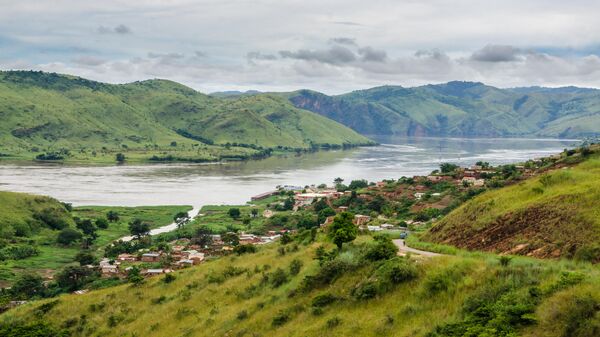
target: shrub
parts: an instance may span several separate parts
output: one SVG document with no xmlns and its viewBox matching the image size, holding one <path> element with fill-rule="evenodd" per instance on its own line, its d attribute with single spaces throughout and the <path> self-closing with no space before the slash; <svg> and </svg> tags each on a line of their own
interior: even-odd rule
<svg viewBox="0 0 600 337">
<path fill-rule="evenodd" d="M 240 255 L 251 253 L 255 253 L 257 250 L 256 246 L 251 244 L 245 244 L 243 245 L 239 245 L 234 247 L 233 251 L 235 254 Z"/>
<path fill-rule="evenodd" d="M 290 275 L 294 276 L 298 274 L 300 271 L 303 265 L 302 261 L 299 260 L 299 259 L 295 259 L 291 261 L 289 268 L 290 272 L 289 270 Z"/>
<path fill-rule="evenodd" d="M 501 266 L 506 267 L 509 265 L 512 259 L 512 257 L 508 256 L 500 256 L 498 259 Z"/>
<path fill-rule="evenodd" d="M 342 261 L 336 260 L 332 260 L 324 263 L 316 274 L 311 276 L 306 276 L 303 280 L 301 288 L 306 291 L 328 284 L 330 284 L 338 277 L 348 270 L 348 265 Z"/>
<path fill-rule="evenodd" d="M 390 238 L 386 236 L 375 236 L 375 244 L 371 245 L 364 256 L 369 260 L 373 261 L 384 260 L 392 258 L 396 256 L 398 251 L 398 247 L 394 244 Z"/>
<path fill-rule="evenodd" d="M 280 311 L 273 317 L 272 322 L 272 326 L 275 327 L 281 326 L 288 322 L 290 318 L 289 314 L 287 312 L 281 311 Z"/>
<path fill-rule="evenodd" d="M 576 252 L 574 256 L 575 259 L 580 261 L 593 262 L 599 262 L 600 260 L 600 245 L 596 244 L 592 245 L 586 245 L 579 248 Z"/>
<path fill-rule="evenodd" d="M 288 279 L 286 274 L 284 270 L 280 268 L 277 268 L 270 276 L 271 283 L 274 288 L 276 288 L 288 282 Z"/>
<path fill-rule="evenodd" d="M 377 277 L 383 281 L 388 282 L 392 284 L 398 284 L 412 280 L 418 277 L 418 271 L 414 264 L 408 260 L 397 257 L 390 260 L 381 265 L 376 272 Z"/>
<path fill-rule="evenodd" d="M 312 307 L 319 307 L 319 308 L 327 306 L 333 303 L 339 299 L 335 296 L 329 293 L 323 293 L 313 298 L 312 303 Z"/>
<path fill-rule="evenodd" d="M 377 294 L 377 284 L 373 281 L 367 281 L 360 284 L 355 288 L 353 289 L 352 294 L 356 299 L 361 300 L 371 299 L 375 297 Z"/>
<path fill-rule="evenodd" d="M 109 224 L 107 219 L 105 218 L 97 218 L 95 222 L 96 226 L 101 229 L 107 229 Z"/>
<path fill-rule="evenodd" d="M 171 283 L 176 280 L 176 279 L 175 275 L 169 273 L 165 275 L 163 279 L 163 282 L 167 284 L 170 283 Z"/>
<path fill-rule="evenodd" d="M 15 246 L 11 246 L 1 249 L 0 250 L 0 261 L 7 260 L 18 260 L 27 258 L 33 256 L 39 255 L 39 251 L 36 247 L 27 245 L 17 245 Z"/>
<path fill-rule="evenodd" d="M 329 329 L 336 327 L 341 324 L 341 319 L 338 317 L 336 316 L 332 318 L 328 320 L 327 319 L 326 326 Z"/>
<path fill-rule="evenodd" d="M 57 242 L 64 245 L 69 245 L 81 239 L 82 237 L 82 233 L 74 229 L 70 228 L 65 228 L 63 229 L 62 229 L 57 238 Z"/>
<path fill-rule="evenodd" d="M 65 209 L 51 208 L 46 208 L 34 214 L 34 217 L 44 223 L 48 227 L 52 229 L 60 230 L 65 228 L 68 226 L 68 222 L 66 220 L 68 214 Z"/>
<path fill-rule="evenodd" d="M 243 311 L 238 312 L 236 316 L 238 320 L 246 320 L 244 319 L 248 318 L 248 312 L 245 310 L 241 310 Z"/>
</svg>

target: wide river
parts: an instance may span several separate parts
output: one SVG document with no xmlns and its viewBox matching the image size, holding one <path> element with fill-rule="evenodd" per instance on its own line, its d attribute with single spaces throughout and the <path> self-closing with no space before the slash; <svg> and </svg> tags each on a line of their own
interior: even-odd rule
<svg viewBox="0 0 600 337">
<path fill-rule="evenodd" d="M 353 179 L 365 179 L 373 181 L 389 178 L 427 174 L 444 162 L 471 165 L 480 160 L 496 164 L 509 163 L 552 154 L 577 145 L 579 141 L 544 139 L 468 139 L 446 138 L 388 138 L 375 139 L 383 145 L 343 151 L 325 151 L 309 154 L 274 157 L 259 161 L 237 162 L 214 164 L 168 164 L 101 166 L 78 166 L 54 164 L 10 163 L 0 163 L 0 189 L 5 190 L 50 195 L 60 200 L 78 205 L 120 205 L 125 206 L 183 204 L 197 206 L 211 204 L 229 204 L 244 203 L 252 196 L 285 184 L 305 186 L 309 184 L 330 183 L 337 177 L 342 177 L 347 182 Z"/>
</svg>

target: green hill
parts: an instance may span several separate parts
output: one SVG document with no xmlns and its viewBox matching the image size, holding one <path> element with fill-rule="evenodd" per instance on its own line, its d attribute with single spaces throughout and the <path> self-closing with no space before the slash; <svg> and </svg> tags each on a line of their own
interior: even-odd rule
<svg viewBox="0 0 600 337">
<path fill-rule="evenodd" d="M 292 242 L 285 246 L 274 244 L 261 247 L 256 254 L 225 257 L 165 276 L 151 278 L 138 285 L 128 284 L 94 291 L 81 295 L 63 295 L 56 298 L 25 304 L 0 316 L 0 334 L 7 336 L 36 336 L 33 331 L 43 331 L 47 334 L 71 336 L 419 336 L 433 337 L 452 336 L 548 336 L 593 337 L 600 331 L 598 308 L 600 304 L 600 277 L 597 267 L 519 258 L 502 264 L 493 256 L 465 254 L 414 261 L 410 258 L 384 256 L 367 258 L 367 252 L 378 245 L 369 236 L 361 236 L 355 243 L 347 246 L 338 254 L 332 244 L 319 240 L 315 243 Z M 314 259 L 321 244 L 331 253 L 322 258 L 322 263 Z"/>
<path fill-rule="evenodd" d="M 290 101 L 297 107 L 314 111 L 339 122 L 363 134 L 371 135 L 430 136 L 533 136 L 556 137 L 581 137 L 596 136 L 600 134 L 600 90 L 569 87 L 556 89 L 533 87 L 529 88 L 501 89 L 479 83 L 454 81 L 444 84 L 407 88 L 396 86 L 383 86 L 336 96 L 329 96 L 315 92 L 304 90 L 288 94 Z"/>
<path fill-rule="evenodd" d="M 574 156 L 565 158 L 542 175 L 511 186 L 489 191 L 466 203 L 443 218 L 430 230 L 424 239 L 470 249 L 552 258 L 565 257 L 600 262 L 600 208 L 598 204 L 600 197 L 600 155 L 596 154 L 590 155 L 581 163 L 571 166 L 568 161 L 581 158 L 581 154 L 577 152 Z"/>
<path fill-rule="evenodd" d="M 3 122 L 0 126 L 0 151 L 3 156 L 30 158 L 42 153 L 52 153 L 66 159 L 104 161 L 114 161 L 115 153 L 123 152 L 132 160 L 146 160 L 152 156 L 160 158 L 174 157 L 189 160 L 217 160 L 223 158 L 246 158 L 254 156 L 264 156 L 267 150 L 280 149 L 284 150 L 350 146 L 372 144 L 369 140 L 339 124 L 311 112 L 297 109 L 284 99 L 273 97 L 251 96 L 234 99 L 222 99 L 202 94 L 177 83 L 163 80 L 151 80 L 120 85 L 105 84 L 70 76 L 48 73 L 15 71 L 0 73 L 0 116 Z"/>
</svg>

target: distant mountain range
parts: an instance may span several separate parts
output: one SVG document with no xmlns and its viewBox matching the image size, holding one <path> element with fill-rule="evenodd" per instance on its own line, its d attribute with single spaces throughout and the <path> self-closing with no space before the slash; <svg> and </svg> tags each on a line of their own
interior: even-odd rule
<svg viewBox="0 0 600 337">
<path fill-rule="evenodd" d="M 552 88 L 535 87 L 506 89 L 501 89 L 474 82 L 460 82 L 456 81 L 443 84 L 406 88 L 399 86 L 385 86 L 351 92 L 343 95 L 331 96 L 308 90 L 302 90 L 287 94 L 290 101 L 297 107 L 315 112 L 339 122 L 364 135 L 439 136 L 491 137 L 537 136 L 562 138 L 596 136 L 600 135 L 600 90 L 574 87 Z"/>
</svg>

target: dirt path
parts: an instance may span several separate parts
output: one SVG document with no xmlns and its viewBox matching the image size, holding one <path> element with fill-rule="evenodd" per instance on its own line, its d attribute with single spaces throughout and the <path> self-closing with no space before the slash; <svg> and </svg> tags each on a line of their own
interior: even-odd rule
<svg viewBox="0 0 600 337">
<path fill-rule="evenodd" d="M 436 253 L 427 251 L 424 251 L 409 247 L 405 245 L 405 241 L 402 239 L 397 239 L 392 242 L 399 248 L 398 255 L 404 255 L 407 253 L 416 254 L 420 255 L 424 257 L 429 257 L 442 256 L 443 254 Z"/>
</svg>

